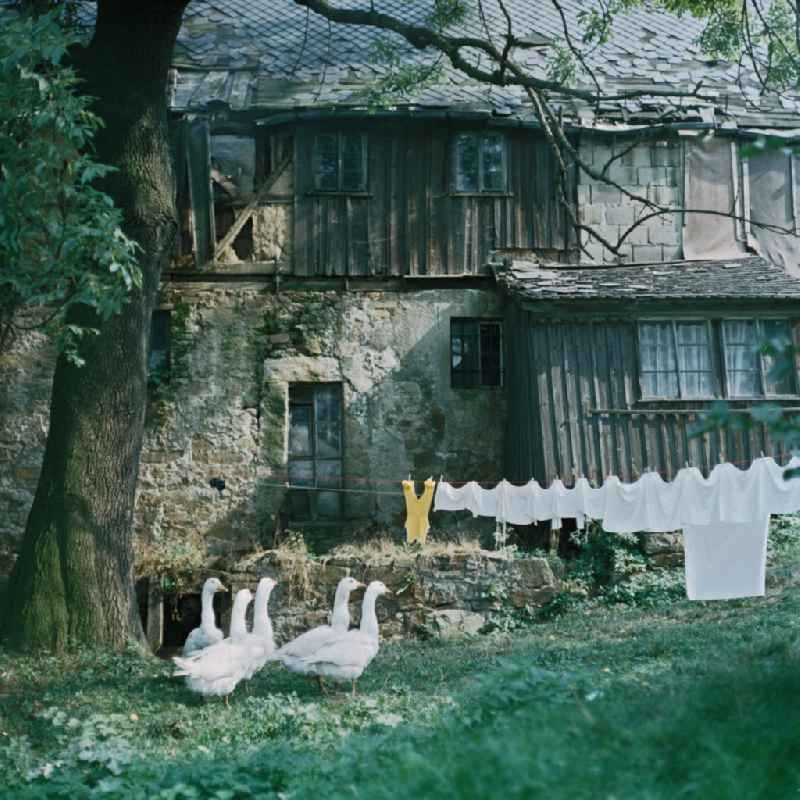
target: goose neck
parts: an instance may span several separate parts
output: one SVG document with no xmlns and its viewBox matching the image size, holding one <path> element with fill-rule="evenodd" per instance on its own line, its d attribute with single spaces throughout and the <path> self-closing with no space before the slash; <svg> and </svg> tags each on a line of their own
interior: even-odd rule
<svg viewBox="0 0 800 800">
<path fill-rule="evenodd" d="M 364 596 L 360 626 L 360 631 L 372 638 L 378 639 L 379 635 L 379 628 L 375 608 L 377 595 L 368 591 Z"/>
<path fill-rule="evenodd" d="M 253 634 L 263 638 L 272 638 L 273 631 L 268 611 L 269 598 L 271 593 L 271 587 L 263 591 L 260 587 L 256 594 L 253 627 Z"/>
<path fill-rule="evenodd" d="M 214 607 L 213 605 L 214 591 L 213 587 L 204 587 L 201 597 L 201 627 L 205 630 L 215 629 L 216 625 Z"/>
<path fill-rule="evenodd" d="M 331 625 L 334 629 L 339 630 L 348 631 L 350 624 L 349 599 L 350 593 L 346 587 L 338 587 L 335 596 L 333 611 L 331 619 Z"/>
<path fill-rule="evenodd" d="M 235 638 L 241 638 L 247 634 L 246 615 L 247 607 L 250 599 L 237 597 L 234 603 L 231 615 L 230 637 Z"/>
</svg>

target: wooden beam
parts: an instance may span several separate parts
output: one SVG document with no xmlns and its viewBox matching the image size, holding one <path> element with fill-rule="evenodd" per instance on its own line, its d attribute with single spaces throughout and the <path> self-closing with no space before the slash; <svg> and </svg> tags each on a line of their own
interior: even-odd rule
<svg viewBox="0 0 800 800">
<path fill-rule="evenodd" d="M 287 154 L 278 164 L 270 174 L 249 203 L 239 212 L 229 230 L 217 245 L 214 251 L 213 261 L 220 261 L 225 250 L 231 245 L 260 204 L 266 201 L 267 195 L 292 160 L 291 154 Z"/>
</svg>

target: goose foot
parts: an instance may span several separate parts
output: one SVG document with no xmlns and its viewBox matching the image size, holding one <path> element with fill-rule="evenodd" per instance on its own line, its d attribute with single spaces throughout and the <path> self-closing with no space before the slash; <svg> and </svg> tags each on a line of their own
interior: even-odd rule
<svg viewBox="0 0 800 800">
<path fill-rule="evenodd" d="M 325 685 L 322 676 L 317 676 L 316 680 L 317 680 L 320 690 L 323 695 L 327 695 L 328 693 L 327 687 Z"/>
<path fill-rule="evenodd" d="M 352 688 L 351 697 L 355 697 L 357 693 L 356 688 L 356 680 L 352 680 Z"/>
<path fill-rule="evenodd" d="M 225 695 L 224 698 L 224 700 L 226 708 L 229 708 L 229 695 Z"/>
</svg>

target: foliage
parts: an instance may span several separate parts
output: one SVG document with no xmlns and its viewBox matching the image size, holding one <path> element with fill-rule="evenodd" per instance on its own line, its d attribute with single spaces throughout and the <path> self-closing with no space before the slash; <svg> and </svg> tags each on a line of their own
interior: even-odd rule
<svg viewBox="0 0 800 800">
<path fill-rule="evenodd" d="M 77 364 L 80 338 L 97 331 L 74 322 L 67 313 L 77 305 L 89 306 L 102 321 L 119 312 L 134 287 L 139 287 L 141 279 L 135 258 L 136 245 L 121 232 L 122 214 L 95 184 L 111 172 L 111 168 L 95 161 L 91 154 L 92 139 L 102 121 L 90 110 L 91 98 L 77 94 L 78 81 L 74 71 L 61 64 L 74 40 L 58 23 L 57 11 L 41 17 L 23 16 L 4 17 L 0 32 L 0 264 L 0 343 L 18 329 L 41 325 L 54 334 L 62 350 Z"/>
<path fill-rule="evenodd" d="M 710 410 L 702 416 L 690 429 L 690 436 L 696 437 L 715 430 L 726 429 L 739 432 L 747 432 L 754 428 L 765 427 L 773 441 L 782 445 L 786 450 L 795 451 L 800 447 L 800 415 L 786 412 L 776 403 L 764 402 L 746 410 L 732 408 L 726 401 L 718 401 L 711 404 Z M 776 341 L 767 341 L 761 347 L 761 352 L 771 365 L 769 373 L 772 378 L 780 380 L 788 375 L 794 376 L 798 351 L 793 344 L 786 344 Z M 800 469 L 785 470 L 784 479 L 800 477 Z"/>
<path fill-rule="evenodd" d="M 604 531 L 598 522 L 589 522 L 584 530 L 576 530 L 570 537 L 571 542 L 579 548 L 578 556 L 570 563 L 569 574 L 572 579 L 582 581 L 588 586 L 597 586 L 602 587 L 640 572 L 646 569 L 647 563 L 638 546 L 638 541 L 634 535 L 610 534 Z"/>
<path fill-rule="evenodd" d="M 0 651 L 0 786 L 13 798 L 269 798 L 338 797 L 379 799 L 398 796 L 437 798 L 580 798 L 790 797 L 800 783 L 796 733 L 800 709 L 793 700 L 800 688 L 800 586 L 790 583 L 771 589 L 769 598 L 719 603 L 693 603 L 683 600 L 641 608 L 587 601 L 549 622 L 470 640 L 386 643 L 360 684 L 361 696 L 322 698 L 307 681 L 274 668 L 261 672 L 248 692 L 238 689 L 228 710 L 219 702 L 201 704 L 179 681 L 168 680 L 168 666 L 132 652 L 118 655 L 88 651 L 62 656 L 21 657 Z M 785 520 L 775 533 L 787 565 L 798 561 L 797 521 Z"/>
<path fill-rule="evenodd" d="M 441 60 L 435 60 L 428 64 L 408 63 L 406 47 L 394 40 L 386 38 L 382 38 L 376 41 L 372 49 L 371 60 L 381 66 L 381 74 L 365 90 L 365 97 L 371 112 L 391 107 L 401 99 L 436 83 L 442 76 Z"/>
</svg>

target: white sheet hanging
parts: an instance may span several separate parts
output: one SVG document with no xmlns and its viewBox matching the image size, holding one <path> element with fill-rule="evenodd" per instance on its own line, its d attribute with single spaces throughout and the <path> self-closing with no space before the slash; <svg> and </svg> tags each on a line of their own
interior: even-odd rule
<svg viewBox="0 0 800 800">
<path fill-rule="evenodd" d="M 707 479 L 697 468 L 682 468 L 671 482 L 664 481 L 658 473 L 648 472 L 631 484 L 622 483 L 617 476 L 608 476 L 601 488 L 593 488 L 585 478 L 578 479 L 573 488 L 567 488 L 558 478 L 546 490 L 533 480 L 523 486 L 515 486 L 504 480 L 492 489 L 485 489 L 472 482 L 456 490 L 443 480 L 438 484 L 434 510 L 468 509 L 475 514 L 518 525 L 549 520 L 554 528 L 560 528 L 563 518 L 575 519 L 581 528 L 586 518 L 599 520 L 606 531 L 619 533 L 684 531 L 687 591 L 691 599 L 721 599 L 763 595 L 768 521 L 771 514 L 791 513 L 800 510 L 800 480 L 786 481 L 783 476 L 786 469 L 800 466 L 800 459 L 792 459 L 786 467 L 781 467 L 771 458 L 754 459 L 748 470 L 741 470 L 728 463 L 716 465 Z"/>
<path fill-rule="evenodd" d="M 719 600 L 758 596 L 765 595 L 766 550 L 769 520 L 768 515 L 758 522 L 736 523 L 729 522 L 703 526 L 686 526 L 683 530 L 687 597 L 691 600 Z"/>
</svg>

